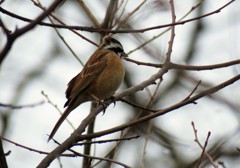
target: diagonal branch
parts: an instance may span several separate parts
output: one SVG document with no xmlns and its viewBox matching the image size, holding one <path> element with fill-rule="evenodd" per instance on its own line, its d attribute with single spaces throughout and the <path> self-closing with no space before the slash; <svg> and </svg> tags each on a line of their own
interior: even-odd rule
<svg viewBox="0 0 240 168">
<path fill-rule="evenodd" d="M 89 138 L 94 138 L 98 137 L 111 133 L 115 132 L 120 131 L 127 128 L 141 123 L 154 118 L 168 113 L 172 111 L 187 105 L 192 103 L 195 102 L 205 96 L 213 94 L 222 89 L 230 85 L 239 80 L 240 80 L 240 74 L 239 74 L 222 83 L 204 91 L 188 99 L 186 99 L 182 101 L 164 109 L 160 110 L 157 112 L 141 118 L 132 122 L 115 127 L 114 127 L 110 129 L 98 132 L 91 135 L 81 135 L 81 140 Z M 118 94 L 114 96 L 117 97 L 126 96 L 128 95 L 123 92 L 122 92 Z"/>
<path fill-rule="evenodd" d="M 222 83 L 204 91 L 190 98 L 175 104 L 169 107 L 164 109 L 157 112 L 141 118 L 135 121 L 115 127 L 107 130 L 96 133 L 85 135 L 81 135 L 84 131 L 88 124 L 103 110 L 103 106 L 99 106 L 86 117 L 82 122 L 79 127 L 75 130 L 73 134 L 59 146 L 55 149 L 47 156 L 44 158 L 38 166 L 38 168 L 44 168 L 50 165 L 50 164 L 55 158 L 59 156 L 65 151 L 71 148 L 73 144 L 80 141 L 84 139 L 91 138 L 99 137 L 104 135 L 119 131 L 138 124 L 154 118 L 163 115 L 179 108 L 187 105 L 192 103 L 201 98 L 214 93 L 232 84 L 238 80 L 240 79 L 240 74 Z M 122 97 L 127 96 L 138 91 L 142 89 L 140 88 L 144 88 L 147 81 L 145 81 L 138 85 L 125 90 L 118 94 L 114 95 L 116 99 L 117 100 Z M 105 102 L 109 104 L 114 100 L 109 100 Z M 160 71 L 159 73 L 163 75 L 164 73 Z"/>
<path fill-rule="evenodd" d="M 10 34 L 8 34 L 7 38 L 7 42 L 3 49 L 3 50 L 0 54 L 0 66 L 2 62 L 3 61 L 7 54 L 10 50 L 13 44 L 17 38 L 34 28 L 37 25 L 52 12 L 56 9 L 56 7 L 64 0 L 55 0 L 49 7 L 48 9 L 47 9 L 34 20 L 33 20 L 27 25 L 19 29 L 16 29 L 14 33 Z"/>
</svg>

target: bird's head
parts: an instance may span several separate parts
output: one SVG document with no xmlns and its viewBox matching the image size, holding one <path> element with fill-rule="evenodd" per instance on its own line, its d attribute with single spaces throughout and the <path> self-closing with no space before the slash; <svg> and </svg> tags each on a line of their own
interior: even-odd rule
<svg viewBox="0 0 240 168">
<path fill-rule="evenodd" d="M 103 37 L 103 42 L 101 46 L 104 49 L 109 50 L 114 52 L 119 56 L 122 58 L 123 57 L 128 57 L 126 53 L 124 51 L 122 44 L 117 40 L 109 36 L 108 36 L 104 38 Z"/>
</svg>

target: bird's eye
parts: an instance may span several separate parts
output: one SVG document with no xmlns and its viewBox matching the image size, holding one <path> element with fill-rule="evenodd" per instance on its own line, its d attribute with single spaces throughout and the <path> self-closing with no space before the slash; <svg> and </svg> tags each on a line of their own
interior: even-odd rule
<svg viewBox="0 0 240 168">
<path fill-rule="evenodd" d="M 119 53 L 123 52 L 123 49 L 118 47 L 117 48 L 113 48 L 113 51 L 117 53 Z"/>
</svg>

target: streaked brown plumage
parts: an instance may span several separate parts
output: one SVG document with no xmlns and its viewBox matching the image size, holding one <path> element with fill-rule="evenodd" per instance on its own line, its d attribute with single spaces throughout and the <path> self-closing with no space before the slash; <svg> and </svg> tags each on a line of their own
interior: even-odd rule
<svg viewBox="0 0 240 168">
<path fill-rule="evenodd" d="M 128 56 L 124 53 L 122 45 L 117 40 L 112 38 L 108 36 L 103 39 L 103 43 L 101 45 L 92 55 L 85 65 L 81 72 L 77 75 L 69 82 L 66 92 L 67 101 L 63 107 L 67 107 L 55 125 L 48 139 L 48 141 L 53 138 L 55 134 L 60 126 L 70 113 L 73 110 L 81 104 L 88 101 L 95 101 L 97 97 L 97 99 L 102 100 L 111 97 L 119 87 L 123 79 L 125 74 L 125 70 L 121 60 L 122 57 Z"/>
</svg>

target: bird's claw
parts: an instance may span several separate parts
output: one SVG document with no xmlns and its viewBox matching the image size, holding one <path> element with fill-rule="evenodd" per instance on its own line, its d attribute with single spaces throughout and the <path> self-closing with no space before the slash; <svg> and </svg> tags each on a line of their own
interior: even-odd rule
<svg viewBox="0 0 240 168">
<path fill-rule="evenodd" d="M 115 108 L 116 105 L 116 101 L 114 96 L 111 96 L 110 98 L 112 101 L 114 105 Z"/>
<path fill-rule="evenodd" d="M 103 108 L 103 114 L 104 116 L 107 106 L 107 104 L 106 103 L 102 101 L 98 101 L 99 105 L 101 105 Z"/>
</svg>

